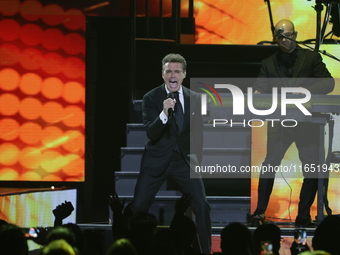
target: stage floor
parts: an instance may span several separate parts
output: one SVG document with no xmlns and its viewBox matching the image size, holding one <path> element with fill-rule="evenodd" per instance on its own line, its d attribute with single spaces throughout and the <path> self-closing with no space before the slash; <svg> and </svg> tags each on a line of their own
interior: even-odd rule
<svg viewBox="0 0 340 255">
<path fill-rule="evenodd" d="M 83 229 L 93 229 L 100 230 L 111 231 L 111 224 L 107 223 L 109 224 L 77 224 Z M 294 230 L 296 229 L 294 225 L 288 226 L 290 225 L 282 225 L 278 224 L 274 224 L 277 225 L 281 230 L 281 232 L 283 236 L 293 236 L 294 234 Z M 212 234 L 215 235 L 219 235 L 224 227 L 220 226 L 213 226 L 212 229 Z M 307 235 L 309 236 L 313 236 L 315 231 L 315 227 L 313 228 L 305 228 L 307 231 Z M 251 232 L 255 231 L 256 227 L 248 227 L 248 228 Z M 170 227 L 168 226 L 158 226 L 158 229 Z"/>
</svg>

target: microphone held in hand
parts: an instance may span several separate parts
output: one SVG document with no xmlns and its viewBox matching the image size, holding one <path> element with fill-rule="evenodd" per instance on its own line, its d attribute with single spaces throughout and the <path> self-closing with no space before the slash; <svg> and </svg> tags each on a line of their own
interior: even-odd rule
<svg viewBox="0 0 340 255">
<path fill-rule="evenodd" d="M 173 114 L 173 110 L 174 109 L 170 108 L 168 110 L 168 118 L 172 118 Z M 174 94 L 171 92 L 169 92 L 167 96 L 167 98 L 175 99 L 174 98 Z"/>
<path fill-rule="evenodd" d="M 284 29 L 282 28 L 278 28 L 275 33 L 275 37 L 279 37 L 283 35 L 282 34 L 284 31 Z"/>
</svg>

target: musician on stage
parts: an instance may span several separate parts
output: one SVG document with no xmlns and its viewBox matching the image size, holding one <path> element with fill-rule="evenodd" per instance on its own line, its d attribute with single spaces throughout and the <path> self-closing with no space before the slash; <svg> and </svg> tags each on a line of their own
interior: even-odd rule
<svg viewBox="0 0 340 255">
<path fill-rule="evenodd" d="M 259 94 L 272 93 L 272 88 L 277 87 L 279 91 L 283 87 L 301 87 L 309 90 L 311 94 L 328 94 L 334 89 L 334 80 L 323 62 L 319 53 L 308 49 L 304 49 L 298 46 L 296 39 L 298 34 L 291 21 L 285 19 L 278 22 L 275 26 L 275 38 L 280 50 L 262 61 L 260 72 L 257 83 L 254 87 L 254 92 Z M 267 136 L 267 154 L 262 166 L 274 167 L 279 166 L 286 152 L 292 143 L 295 142 L 301 163 L 301 170 L 314 164 L 319 164 L 319 143 L 318 139 L 319 135 L 319 125 L 308 122 L 300 122 L 294 127 L 282 127 L 279 122 L 275 122 L 274 126 L 268 125 Z M 310 208 L 314 201 L 318 187 L 318 180 L 316 176 L 304 170 L 303 175 L 304 177 L 299 199 L 298 212 L 295 222 L 295 227 L 309 227 L 312 223 L 310 212 Z M 248 220 L 254 225 L 265 221 L 265 214 L 272 190 L 275 176 L 275 172 L 261 172 L 258 187 L 258 195 L 257 208 Z M 273 82 L 269 82 L 270 78 L 280 78 Z"/>
<path fill-rule="evenodd" d="M 135 188 L 133 205 L 133 209 L 135 213 L 142 211 L 148 211 L 160 187 L 166 180 L 171 179 L 176 183 L 183 194 L 190 194 L 191 198 L 191 206 L 196 217 L 197 231 L 201 252 L 205 254 L 211 254 L 211 228 L 210 207 L 207 201 L 203 182 L 199 175 L 195 177 L 191 175 L 191 162 L 195 161 L 198 165 L 202 157 L 203 135 L 203 120 L 201 112 L 201 105 L 199 95 L 181 84 L 186 76 L 187 61 L 181 55 L 170 53 L 163 58 L 162 63 L 162 75 L 164 82 L 162 85 L 156 87 L 144 95 L 143 100 L 143 117 L 144 125 L 148 138 L 143 155 L 141 163 L 141 168 Z M 193 171 L 192 175 L 197 175 Z M 191 129 L 190 126 L 196 127 Z"/>
</svg>

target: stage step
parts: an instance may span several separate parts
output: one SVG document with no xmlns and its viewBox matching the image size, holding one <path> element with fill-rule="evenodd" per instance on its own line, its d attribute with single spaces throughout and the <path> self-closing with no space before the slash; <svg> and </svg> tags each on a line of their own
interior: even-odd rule
<svg viewBox="0 0 340 255">
<path fill-rule="evenodd" d="M 203 153 L 202 166 L 217 166 L 215 165 L 223 166 L 227 166 L 229 165 L 237 168 L 238 169 L 242 166 L 246 166 L 250 165 L 250 148 L 204 148 Z M 141 160 L 144 149 L 144 147 L 121 147 L 121 171 L 129 172 L 130 171 L 135 172 L 139 172 Z"/>
<path fill-rule="evenodd" d="M 204 124 L 204 137 L 203 148 L 250 148 L 251 140 L 251 130 L 249 126 L 245 127 L 241 124 L 225 125 L 218 125 L 214 127 L 213 124 Z M 139 123 L 129 123 L 126 125 L 127 143 L 126 147 L 144 147 L 147 140 L 146 133 L 143 124 Z"/>
<path fill-rule="evenodd" d="M 228 148 L 232 149 L 249 148 L 251 147 L 251 129 L 240 124 L 235 124 L 231 126 L 229 125 L 216 125 L 215 127 L 211 124 L 204 124 L 204 137 L 203 148 Z"/>
<path fill-rule="evenodd" d="M 121 171 L 127 172 L 131 171 L 132 172 L 138 172 L 140 171 L 140 167 L 142 155 L 144 150 L 144 147 L 121 147 Z"/>
<path fill-rule="evenodd" d="M 126 132 L 127 136 L 126 144 L 127 142 L 127 147 L 144 147 L 145 144 L 147 140 L 147 136 L 144 127 L 144 125 L 140 123 L 128 123 L 126 126 Z"/>
<path fill-rule="evenodd" d="M 208 196 L 249 196 L 250 182 L 250 178 L 242 178 L 238 179 L 232 178 L 226 178 L 222 179 L 218 178 L 215 179 L 211 178 L 202 179 Z M 115 174 L 116 191 L 119 196 L 134 196 L 134 190 L 139 173 L 140 172 L 132 172 L 116 171 Z M 161 187 L 157 195 L 178 195 L 182 194 L 178 190 L 176 184 L 171 180 L 165 182 Z"/>
<path fill-rule="evenodd" d="M 249 166 L 251 158 L 251 129 L 240 124 L 226 125 L 219 125 L 215 127 L 211 124 L 204 124 L 204 134 L 203 153 L 202 166 L 230 166 L 237 170 L 242 166 Z M 131 123 L 127 125 L 127 147 L 121 147 L 121 171 L 128 172 L 139 172 L 142 155 L 144 150 L 144 146 L 147 139 L 143 124 L 139 123 Z M 240 175 L 233 175 L 232 178 L 249 178 L 249 174 L 242 174 Z M 216 178 L 225 177 L 224 175 L 218 176 L 207 174 L 203 178 Z"/>
<path fill-rule="evenodd" d="M 250 209 L 250 197 L 246 196 L 206 196 L 211 209 L 212 227 L 222 227 L 228 224 L 228 223 L 237 221 L 246 224 L 246 216 Z M 174 214 L 174 208 L 176 200 L 182 196 L 180 195 L 175 195 L 173 196 L 156 196 L 154 201 L 150 208 L 149 212 L 155 215 L 159 221 L 159 225 L 169 226 L 170 223 Z M 126 203 L 127 204 L 133 201 L 133 196 L 120 196 L 121 199 L 125 199 Z M 112 213 L 110 211 L 110 217 L 112 217 Z"/>
<path fill-rule="evenodd" d="M 211 216 L 213 227 L 225 226 L 227 223 L 236 221 L 245 223 L 247 214 L 250 210 L 250 179 L 248 175 L 236 176 L 232 178 L 217 178 L 214 174 L 203 179 L 209 204 L 211 208 Z M 236 124 L 231 125 L 220 125 L 215 127 L 211 124 L 204 124 L 203 156 L 202 165 L 209 166 L 224 165 L 230 165 L 238 168 L 241 166 L 250 165 L 251 153 L 251 128 Z M 126 127 L 127 138 L 126 147 L 121 147 L 121 169 L 115 173 L 116 192 L 121 199 L 125 198 L 127 203 L 132 202 L 135 186 L 140 169 L 141 160 L 147 138 L 143 124 L 139 123 L 129 123 Z M 169 225 L 173 216 L 175 201 L 181 197 L 181 195 L 173 181 L 169 180 L 164 183 L 159 190 L 149 211 L 158 217 L 160 225 Z"/>
<path fill-rule="evenodd" d="M 140 172 L 129 172 L 119 171 L 115 173 L 116 191 L 119 197 L 124 196 L 133 196 L 134 194 L 134 190 L 137 180 L 139 173 Z M 168 182 L 167 180 L 160 188 L 157 194 L 157 196 L 174 196 L 182 194 L 178 191 L 169 187 Z"/>
</svg>

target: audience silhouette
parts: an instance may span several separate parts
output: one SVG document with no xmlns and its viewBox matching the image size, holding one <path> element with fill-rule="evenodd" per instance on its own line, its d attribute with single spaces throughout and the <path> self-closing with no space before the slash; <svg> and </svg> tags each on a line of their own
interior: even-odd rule
<svg viewBox="0 0 340 255">
<path fill-rule="evenodd" d="M 27 240 L 24 233 L 20 227 L 14 224 L 8 223 L 6 221 L 2 221 L 0 227 L 0 254 L 3 255 L 27 255 L 28 253 L 28 247 Z"/>
<path fill-rule="evenodd" d="M 136 249 L 138 254 L 149 254 L 151 251 L 158 223 L 156 216 L 150 213 L 146 212 L 139 212 L 133 216 L 130 220 L 130 227 L 127 233 L 127 237 L 132 243 Z"/>
<path fill-rule="evenodd" d="M 134 246 L 131 242 L 131 241 L 125 238 L 124 238 L 114 241 L 113 243 L 110 247 L 106 254 L 107 255 L 136 255 L 138 254 Z"/>
<path fill-rule="evenodd" d="M 315 231 L 314 236 L 312 239 L 312 246 L 315 251 L 318 250 L 324 251 L 329 253 L 333 255 L 339 255 L 340 253 L 340 217 L 336 215 L 330 215 L 325 217 L 323 221 L 318 225 Z"/>
<path fill-rule="evenodd" d="M 261 254 L 261 253 L 263 249 L 263 242 L 269 242 L 271 245 L 272 249 L 272 253 L 275 255 L 279 255 L 279 252 L 281 244 L 281 230 L 278 226 L 274 224 L 269 223 L 267 224 L 259 225 L 255 230 L 253 233 L 254 248 L 255 254 Z"/>
<path fill-rule="evenodd" d="M 254 251 L 254 244 L 250 230 L 243 224 L 239 222 L 232 222 L 223 228 L 221 235 L 221 244 L 220 242 L 221 250 L 223 255 L 251 255 L 255 254 Z"/>
<path fill-rule="evenodd" d="M 44 246 L 41 252 L 41 255 L 80 255 L 80 253 L 65 240 L 63 239 L 57 239 L 50 242 Z"/>
<path fill-rule="evenodd" d="M 33 228 L 39 234 L 32 240 L 42 246 L 38 253 L 31 253 L 42 255 L 137 255 L 203 255 L 195 245 L 197 241 L 197 227 L 190 214 L 191 196 L 185 193 L 175 204 L 175 212 L 169 227 L 158 228 L 158 221 L 155 215 L 146 212 L 132 213 L 131 203 L 125 206 L 125 201 L 120 201 L 117 194 L 109 198 L 109 206 L 113 212 L 112 233 L 112 243 L 106 251 L 103 232 L 88 229 L 82 230 L 76 223 L 69 223 L 63 224 L 63 220 L 71 214 L 74 209 L 72 204 L 66 201 L 53 210 L 55 219 L 53 228 Z M 277 225 L 270 223 L 259 225 L 252 234 L 245 224 L 238 222 L 232 222 L 224 227 L 220 235 L 220 244 L 221 252 L 214 254 L 231 255 L 261 255 L 266 254 L 280 255 L 281 241 L 281 230 Z M 329 215 L 316 228 L 312 242 L 312 250 L 306 243 L 304 249 L 298 249 L 294 241 L 290 247 L 291 255 L 340 255 L 340 217 L 336 215 Z M 0 255 L 29 255 L 27 242 L 28 238 L 23 230 L 28 230 L 0 219 Z M 263 250 L 263 243 L 270 244 L 271 249 L 267 251 Z"/>
<path fill-rule="evenodd" d="M 85 229 L 83 231 L 85 238 L 86 241 L 85 242 L 86 249 L 85 250 L 85 255 L 104 255 L 106 251 L 105 250 L 105 236 L 103 232 L 104 231 L 101 231 L 93 229 Z"/>
<path fill-rule="evenodd" d="M 174 243 L 174 238 L 172 230 L 169 228 L 161 228 L 156 232 L 154 240 L 154 243 L 152 247 L 151 255 L 156 255 L 160 254 L 169 255 L 178 255 L 178 252 Z"/>
<path fill-rule="evenodd" d="M 306 251 L 301 253 L 301 255 L 333 255 L 328 252 L 320 250 L 316 250 L 314 251 Z"/>
</svg>

